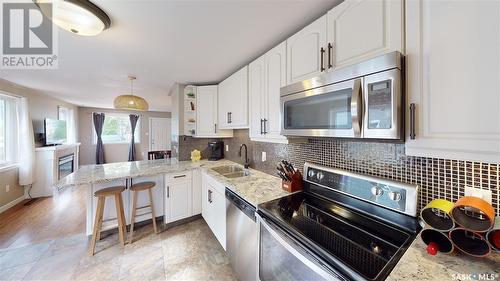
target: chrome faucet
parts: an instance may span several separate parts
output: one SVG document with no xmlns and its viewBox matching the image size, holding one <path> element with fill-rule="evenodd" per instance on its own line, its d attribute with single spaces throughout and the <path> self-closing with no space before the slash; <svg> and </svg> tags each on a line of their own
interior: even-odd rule
<svg viewBox="0 0 500 281">
<path fill-rule="evenodd" d="M 247 153 L 247 149 L 248 151 L 246 144 L 242 144 L 239 149 L 239 155 L 241 158 L 242 154 L 241 152 L 243 147 L 245 148 L 244 168 L 247 169 L 249 168 L 249 161 Z"/>
</svg>

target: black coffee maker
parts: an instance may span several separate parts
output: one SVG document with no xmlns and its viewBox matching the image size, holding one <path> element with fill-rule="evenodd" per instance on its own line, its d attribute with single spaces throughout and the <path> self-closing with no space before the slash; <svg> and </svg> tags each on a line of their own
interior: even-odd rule
<svg viewBox="0 0 500 281">
<path fill-rule="evenodd" d="M 223 151 L 224 143 L 221 141 L 212 141 L 207 143 L 210 151 L 210 157 L 207 159 L 210 161 L 215 161 L 219 160 L 223 158 Z"/>
</svg>

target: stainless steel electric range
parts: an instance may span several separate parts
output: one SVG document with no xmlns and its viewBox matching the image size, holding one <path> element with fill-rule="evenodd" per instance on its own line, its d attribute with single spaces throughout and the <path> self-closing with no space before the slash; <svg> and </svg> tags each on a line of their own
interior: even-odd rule
<svg viewBox="0 0 500 281">
<path fill-rule="evenodd" d="M 384 280 L 389 274 L 421 229 L 416 216 L 417 186 L 348 172 L 307 163 L 304 168 L 304 191 L 258 205 L 258 217 L 260 225 L 259 241 L 259 276 L 261 281 L 278 280 Z"/>
</svg>

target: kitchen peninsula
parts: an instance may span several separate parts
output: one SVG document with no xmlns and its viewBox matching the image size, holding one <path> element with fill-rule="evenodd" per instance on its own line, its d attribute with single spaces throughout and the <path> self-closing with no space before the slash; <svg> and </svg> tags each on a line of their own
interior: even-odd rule
<svg viewBox="0 0 500 281">
<path fill-rule="evenodd" d="M 57 182 L 54 187 L 60 189 L 73 186 L 87 189 L 86 234 L 91 236 L 97 201 L 93 193 L 103 188 L 119 185 L 129 187 L 131 183 L 138 183 L 152 180 L 156 185 L 153 189 L 153 195 L 156 217 L 164 216 L 165 224 L 196 215 L 202 214 L 202 173 L 213 179 L 222 186 L 228 188 L 256 207 L 260 203 L 284 196 L 289 194 L 282 190 L 279 178 L 251 169 L 248 176 L 235 178 L 227 178 L 209 168 L 221 166 L 233 166 L 240 167 L 239 164 L 226 160 L 212 161 L 202 160 L 197 162 L 187 161 L 179 161 L 175 159 L 161 159 L 140 161 L 81 166 L 80 169 Z M 109 198 L 105 204 L 103 230 L 110 229 L 117 227 L 114 201 Z M 122 193 L 126 222 L 130 224 L 130 212 L 132 204 L 132 196 L 128 188 Z M 148 201 L 147 194 L 139 194 L 138 206 L 146 205 Z M 139 213 L 136 222 L 150 219 L 150 214 Z M 169 189 L 169 193 L 167 197 L 167 189 Z"/>
</svg>

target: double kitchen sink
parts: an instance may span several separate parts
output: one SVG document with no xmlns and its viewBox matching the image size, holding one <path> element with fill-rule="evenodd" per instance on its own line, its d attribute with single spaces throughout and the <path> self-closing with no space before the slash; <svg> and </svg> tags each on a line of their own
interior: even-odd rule
<svg viewBox="0 0 500 281">
<path fill-rule="evenodd" d="M 236 165 L 223 165 L 225 166 L 220 166 L 212 168 L 211 169 L 216 172 L 227 178 L 236 178 L 248 176 L 250 175 L 249 171 L 244 169 L 240 166 Z"/>
</svg>

